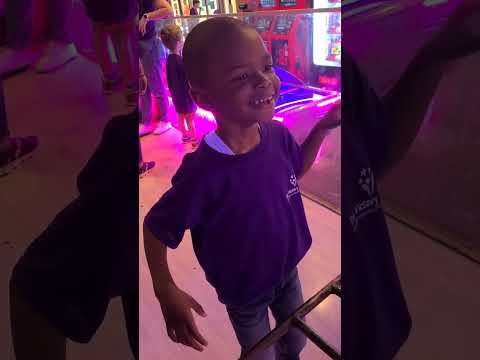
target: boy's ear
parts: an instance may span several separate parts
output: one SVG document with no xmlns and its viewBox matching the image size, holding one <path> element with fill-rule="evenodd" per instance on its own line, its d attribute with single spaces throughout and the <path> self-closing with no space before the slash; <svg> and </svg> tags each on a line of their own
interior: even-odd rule
<svg viewBox="0 0 480 360">
<path fill-rule="evenodd" d="M 194 88 L 190 87 L 190 93 L 192 97 L 196 103 L 199 107 L 208 111 L 213 111 L 215 107 L 214 106 L 212 101 L 210 97 L 206 92 L 199 89 Z"/>
</svg>

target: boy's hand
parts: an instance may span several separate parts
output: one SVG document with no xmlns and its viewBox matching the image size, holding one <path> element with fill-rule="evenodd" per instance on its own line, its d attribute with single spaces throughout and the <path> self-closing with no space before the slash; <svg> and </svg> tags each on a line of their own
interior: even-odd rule
<svg viewBox="0 0 480 360">
<path fill-rule="evenodd" d="M 340 126 L 341 122 L 341 100 L 338 101 L 334 103 L 334 104 L 329 110 L 326 115 L 317 122 L 316 127 L 320 130 L 330 130 Z"/>
<path fill-rule="evenodd" d="M 193 348 L 199 351 L 203 351 L 203 347 L 208 345 L 207 341 L 199 332 L 194 320 L 191 310 L 193 310 L 203 317 L 207 316 L 201 305 L 188 294 L 180 289 L 174 284 L 170 284 L 157 297 L 160 303 L 166 324 L 167 332 L 172 341 L 180 343 Z"/>
<path fill-rule="evenodd" d="M 421 51 L 424 55 L 423 60 L 427 62 L 434 62 L 439 59 L 450 60 L 455 60 L 469 55 L 480 50 L 480 1 L 476 0 L 464 0 L 449 17 L 447 24 L 429 41 L 422 47 Z"/>
</svg>

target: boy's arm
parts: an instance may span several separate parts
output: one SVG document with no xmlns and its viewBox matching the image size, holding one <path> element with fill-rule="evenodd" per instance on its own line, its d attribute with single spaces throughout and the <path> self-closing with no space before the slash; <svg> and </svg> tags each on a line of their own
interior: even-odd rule
<svg viewBox="0 0 480 360">
<path fill-rule="evenodd" d="M 153 286 L 155 294 L 158 298 L 165 294 L 166 290 L 169 286 L 176 286 L 173 279 L 168 265 L 167 254 L 167 247 L 153 235 L 151 231 L 144 225 L 144 245 L 147 262 L 152 278 Z"/>
<path fill-rule="evenodd" d="M 304 141 L 301 146 L 301 150 L 303 161 L 303 166 L 301 172 L 297 176 L 299 179 L 307 173 L 313 164 L 316 158 L 321 145 L 325 138 L 332 129 L 340 125 L 341 111 L 341 103 L 339 102 L 332 107 L 324 118 L 317 123 Z"/>
<path fill-rule="evenodd" d="M 144 225 L 144 247 L 149 268 L 152 278 L 154 291 L 156 296 L 160 303 L 164 317 L 168 335 L 172 341 L 191 347 L 198 351 L 203 351 L 203 348 L 208 345 L 207 341 L 201 334 L 197 327 L 191 311 L 193 310 L 203 317 L 206 317 L 206 313 L 198 302 L 188 294 L 177 287 L 173 280 L 171 273 L 168 266 L 167 253 L 167 247 L 158 239 L 154 236 L 147 226 Z"/>
</svg>

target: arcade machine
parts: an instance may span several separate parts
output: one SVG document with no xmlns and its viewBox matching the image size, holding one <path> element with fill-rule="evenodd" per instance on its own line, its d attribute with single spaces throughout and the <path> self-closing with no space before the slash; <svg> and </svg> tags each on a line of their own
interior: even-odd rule
<svg viewBox="0 0 480 360">
<path fill-rule="evenodd" d="M 310 32 L 311 25 L 310 18 L 306 16 L 290 14 L 276 16 L 271 34 L 271 51 L 274 65 L 279 68 L 286 70 L 299 79 L 303 81 L 308 80 L 310 54 L 311 52 Z"/>
<path fill-rule="evenodd" d="M 338 91 L 340 89 L 341 67 L 341 13 L 337 12 L 333 13 L 317 13 L 313 15 L 313 25 L 312 32 L 313 52 L 312 81 L 322 88 Z M 337 7 L 341 5 L 341 0 L 314 0 L 314 8 L 324 8 Z"/>
</svg>

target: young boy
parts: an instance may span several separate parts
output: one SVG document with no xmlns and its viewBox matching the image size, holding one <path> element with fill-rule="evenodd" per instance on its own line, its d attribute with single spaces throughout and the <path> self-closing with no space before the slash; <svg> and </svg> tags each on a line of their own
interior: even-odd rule
<svg viewBox="0 0 480 360">
<path fill-rule="evenodd" d="M 385 175 L 405 153 L 414 139 L 422 123 L 433 95 L 443 77 L 453 64 L 452 60 L 461 58 L 480 50 L 480 39 L 466 26 L 470 13 L 480 15 L 480 5 L 465 1 L 445 28 L 422 47 L 398 82 L 384 98 L 379 99 L 348 54 L 344 50 L 342 57 L 342 100 L 344 104 L 342 126 L 342 349 L 342 358 L 346 360 L 366 359 L 371 360 L 390 360 L 395 356 L 408 337 L 412 324 L 399 281 L 387 226 L 376 185 L 378 179 Z M 343 40 L 344 48 L 354 41 L 349 32 L 345 30 Z"/>
<path fill-rule="evenodd" d="M 172 188 L 155 204 L 146 217 L 144 225 L 144 244 L 155 292 L 162 308 L 169 337 L 173 340 L 201 351 L 207 343 L 196 327 L 191 309 L 205 317 L 203 309 L 192 297 L 176 286 L 168 268 L 166 247 L 175 248 L 179 245 L 186 229 L 190 229 L 196 255 L 209 283 L 216 289 L 219 300 L 225 305 L 242 351 L 245 352 L 269 332 L 268 310 L 269 306 L 277 322 L 282 322 L 304 302 L 297 267 L 311 245 L 311 239 L 297 182 L 310 167 L 328 130 L 340 124 L 339 103 L 314 128 L 303 144 L 299 146 L 285 127 L 272 121 L 276 101 L 279 95 L 280 82 L 273 69 L 271 57 L 258 34 L 253 28 L 237 19 L 220 17 L 201 22 L 187 37 L 183 51 L 185 67 L 192 95 L 199 106 L 214 113 L 218 129 L 204 138 L 195 152 L 186 156 L 172 180 Z M 284 336 L 276 347 L 272 347 L 255 359 L 273 360 L 278 355 L 297 360 L 307 340 L 298 330 L 292 329 Z"/>
<path fill-rule="evenodd" d="M 89 342 L 103 321 L 109 303 L 112 298 L 120 296 L 122 300 L 130 345 L 136 359 L 138 359 L 138 240 L 138 184 L 138 157 L 139 141 L 137 133 L 140 114 L 137 110 L 131 114 L 114 117 L 106 126 L 99 146 L 77 178 L 78 196 L 59 213 L 45 231 L 33 241 L 14 267 L 10 283 L 10 312 L 13 343 L 16 360 L 41 359 L 66 360 L 66 338 L 82 343 Z"/>
</svg>

